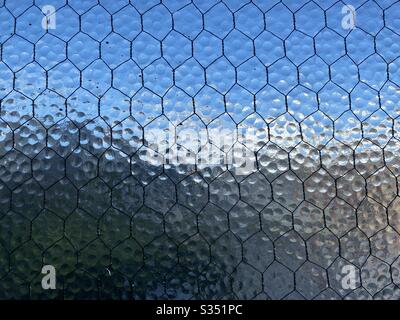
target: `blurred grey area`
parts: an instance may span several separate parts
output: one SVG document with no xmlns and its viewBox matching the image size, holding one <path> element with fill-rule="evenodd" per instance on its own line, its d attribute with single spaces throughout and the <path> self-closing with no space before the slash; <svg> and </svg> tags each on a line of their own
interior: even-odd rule
<svg viewBox="0 0 400 320">
<path fill-rule="evenodd" d="M 400 201 L 397 179 L 400 173 L 400 77 L 400 2 L 395 0 L 270 0 L 0 0 L 0 299 L 398 299 L 400 295 Z M 43 265 L 53 265 L 57 273 L 57 289 L 45 290 L 41 287 Z"/>
</svg>

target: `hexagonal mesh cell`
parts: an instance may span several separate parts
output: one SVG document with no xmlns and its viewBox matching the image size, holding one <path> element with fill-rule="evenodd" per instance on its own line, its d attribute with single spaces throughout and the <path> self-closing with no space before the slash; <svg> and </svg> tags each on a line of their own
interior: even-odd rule
<svg viewBox="0 0 400 320">
<path fill-rule="evenodd" d="M 400 57 L 400 3 L 395 0 L 301 0 L 19 0 L 0 0 L 0 299 L 388 299 L 400 297 L 400 205 L 398 178 L 400 174 Z M 53 266 L 56 273 L 55 290 L 43 289 L 44 266 Z"/>
</svg>

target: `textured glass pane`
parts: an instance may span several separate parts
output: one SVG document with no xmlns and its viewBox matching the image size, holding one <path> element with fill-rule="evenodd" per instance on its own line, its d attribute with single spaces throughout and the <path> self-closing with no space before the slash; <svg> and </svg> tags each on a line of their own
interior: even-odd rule
<svg viewBox="0 0 400 320">
<path fill-rule="evenodd" d="M 342 1 L 242 0 L 0 0 L 0 298 L 131 299 L 390 299 L 400 298 L 400 201 L 397 180 L 400 174 L 400 3 L 393 0 Z M 55 270 L 56 284 L 50 280 Z"/>
</svg>

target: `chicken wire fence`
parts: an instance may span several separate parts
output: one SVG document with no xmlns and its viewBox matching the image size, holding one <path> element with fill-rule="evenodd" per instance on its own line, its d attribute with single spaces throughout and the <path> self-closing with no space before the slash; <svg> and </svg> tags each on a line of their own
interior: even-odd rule
<svg viewBox="0 0 400 320">
<path fill-rule="evenodd" d="M 300 299 L 397 299 L 400 295 L 400 202 L 397 177 L 400 173 L 399 141 L 400 89 L 400 2 L 393 0 L 310 1 L 297 0 L 0 0 L 0 299 Z M 52 266 L 56 273 L 54 288 L 43 288 L 43 266 Z"/>
</svg>

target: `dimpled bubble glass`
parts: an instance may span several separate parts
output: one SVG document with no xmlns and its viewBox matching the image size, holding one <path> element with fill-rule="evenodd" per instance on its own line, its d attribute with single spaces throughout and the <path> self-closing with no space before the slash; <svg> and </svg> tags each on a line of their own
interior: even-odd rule
<svg viewBox="0 0 400 320">
<path fill-rule="evenodd" d="M 400 299 L 400 199 L 399 195 L 400 157 L 400 1 L 393 0 L 0 0 L 0 299 Z M 56 272 L 55 289 L 43 288 L 46 265 Z"/>
</svg>

